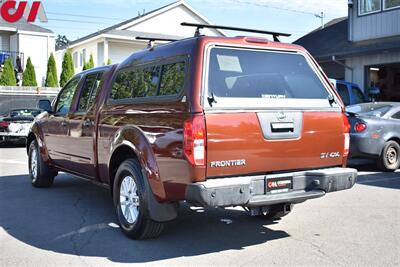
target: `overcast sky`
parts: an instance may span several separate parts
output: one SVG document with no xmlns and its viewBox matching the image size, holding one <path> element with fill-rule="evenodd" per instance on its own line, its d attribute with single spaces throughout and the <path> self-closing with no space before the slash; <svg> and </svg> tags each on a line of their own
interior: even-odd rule
<svg viewBox="0 0 400 267">
<path fill-rule="evenodd" d="M 314 15 L 324 12 L 326 22 L 335 18 L 347 16 L 347 0 L 228 0 L 188 0 L 187 2 L 215 24 L 254 28 L 291 33 L 292 37 L 283 39 L 283 41 L 292 42 L 321 25 L 321 20 Z M 138 15 L 138 12 L 147 12 L 173 2 L 166 0 L 86 0 L 82 1 L 70 0 L 48 0 L 43 2 L 49 21 L 49 23 L 36 23 L 52 30 L 57 34 L 65 35 L 71 40 L 81 37 Z"/>
</svg>

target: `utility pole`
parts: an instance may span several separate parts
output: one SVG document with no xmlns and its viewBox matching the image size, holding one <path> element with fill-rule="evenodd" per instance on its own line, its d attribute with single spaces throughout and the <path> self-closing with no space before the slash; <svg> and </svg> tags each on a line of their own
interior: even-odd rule
<svg viewBox="0 0 400 267">
<path fill-rule="evenodd" d="M 324 12 L 319 13 L 321 14 L 315 14 L 315 18 L 316 17 L 321 19 L 321 27 L 323 30 L 324 26 L 324 20 L 325 16 Z"/>
</svg>

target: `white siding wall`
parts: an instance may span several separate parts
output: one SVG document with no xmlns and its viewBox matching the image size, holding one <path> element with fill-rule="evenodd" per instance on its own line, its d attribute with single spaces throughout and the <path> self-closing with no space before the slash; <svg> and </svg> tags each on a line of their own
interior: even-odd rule
<svg viewBox="0 0 400 267">
<path fill-rule="evenodd" d="M 358 41 L 398 35 L 400 35 L 400 8 L 394 9 L 376 13 L 359 16 L 358 13 L 358 0 L 354 0 L 354 6 L 350 14 L 351 23 L 350 24 L 352 35 L 349 39 L 353 41 Z"/>
<path fill-rule="evenodd" d="M 365 84 L 365 67 L 373 65 L 381 64 L 400 63 L 400 52 L 392 52 L 388 53 L 382 53 L 359 57 L 355 57 L 346 59 L 346 65 L 347 65 L 353 68 L 353 71 L 346 69 L 346 80 L 351 81 L 358 84 L 362 88 L 366 88 L 369 86 Z"/>
<path fill-rule="evenodd" d="M 129 56 L 134 52 L 140 50 L 144 49 L 147 45 L 143 44 L 144 45 L 140 45 L 132 43 L 113 42 L 109 42 L 109 57 L 114 65 L 114 63 L 120 63 L 122 62 Z"/>
<path fill-rule="evenodd" d="M 196 28 L 190 27 L 184 27 L 179 24 L 183 22 L 200 23 L 206 23 L 188 9 L 183 6 L 178 6 L 178 7 L 156 16 L 149 19 L 126 29 L 127 30 L 145 32 L 179 36 L 186 37 L 193 36 Z M 213 36 L 219 36 L 218 31 L 207 29 L 202 30 L 202 34 Z"/>
<path fill-rule="evenodd" d="M 10 51 L 10 33 L 8 32 L 0 32 L 0 50 L 6 51 Z"/>
<path fill-rule="evenodd" d="M 18 38 L 18 34 L 14 34 L 10 36 L 10 51 L 13 51 L 20 52 L 19 49 Z"/>
<path fill-rule="evenodd" d="M 32 63 L 34 65 L 38 84 L 39 86 L 44 85 L 46 75 L 47 67 L 47 61 L 50 54 L 55 52 L 55 42 L 54 37 L 42 36 L 31 34 L 19 34 L 19 51 L 24 53 L 24 62 L 21 62 L 25 68 L 26 62 L 28 57 L 31 57 Z"/>
<path fill-rule="evenodd" d="M 82 45 L 72 48 L 72 56 L 76 51 L 77 53 L 77 61 L 78 61 L 75 69 L 75 73 L 78 73 L 82 71 L 83 67 L 83 61 L 89 61 L 91 53 L 93 56 L 93 58 L 95 66 L 99 66 L 98 63 L 98 51 L 97 53 L 98 48 L 97 44 L 98 40 L 95 41 L 87 43 L 85 43 Z M 81 63 L 80 56 L 82 55 L 83 49 L 86 49 L 86 58 L 82 60 L 82 65 L 79 63 Z M 74 58 L 73 56 L 73 60 L 75 60 Z M 74 61 L 74 65 L 75 67 L 75 63 Z"/>
</svg>

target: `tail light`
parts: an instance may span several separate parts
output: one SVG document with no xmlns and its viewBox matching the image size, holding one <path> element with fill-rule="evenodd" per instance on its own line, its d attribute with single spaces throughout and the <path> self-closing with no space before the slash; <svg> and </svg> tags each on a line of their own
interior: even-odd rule
<svg viewBox="0 0 400 267">
<path fill-rule="evenodd" d="M 205 122 L 204 118 L 201 114 L 200 116 L 195 116 L 190 119 L 185 121 L 184 126 L 184 151 L 185 155 L 190 162 L 192 164 L 196 166 L 204 166 L 206 161 L 206 147 L 205 149 L 206 141 L 206 137 Z"/>
<path fill-rule="evenodd" d="M 9 122 L 5 121 L 0 121 L 0 127 L 8 127 L 9 126 Z"/>
<path fill-rule="evenodd" d="M 365 131 L 367 127 L 367 125 L 365 123 L 361 122 L 357 122 L 354 127 L 354 130 L 359 133 Z"/>
<path fill-rule="evenodd" d="M 344 141 L 344 145 L 343 156 L 346 157 L 347 157 L 349 153 L 350 141 L 350 134 L 349 134 L 351 126 L 349 122 L 347 117 L 343 114 L 344 128 L 344 136 L 345 140 Z"/>
</svg>

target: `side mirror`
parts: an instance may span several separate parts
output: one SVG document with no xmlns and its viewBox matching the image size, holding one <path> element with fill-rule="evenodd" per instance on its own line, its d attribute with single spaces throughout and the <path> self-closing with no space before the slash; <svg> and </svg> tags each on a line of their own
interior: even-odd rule
<svg viewBox="0 0 400 267">
<path fill-rule="evenodd" d="M 50 100 L 46 99 L 42 99 L 38 101 L 38 103 L 37 107 L 42 110 L 47 111 L 49 113 L 53 112 L 52 111 L 51 103 Z"/>
</svg>

